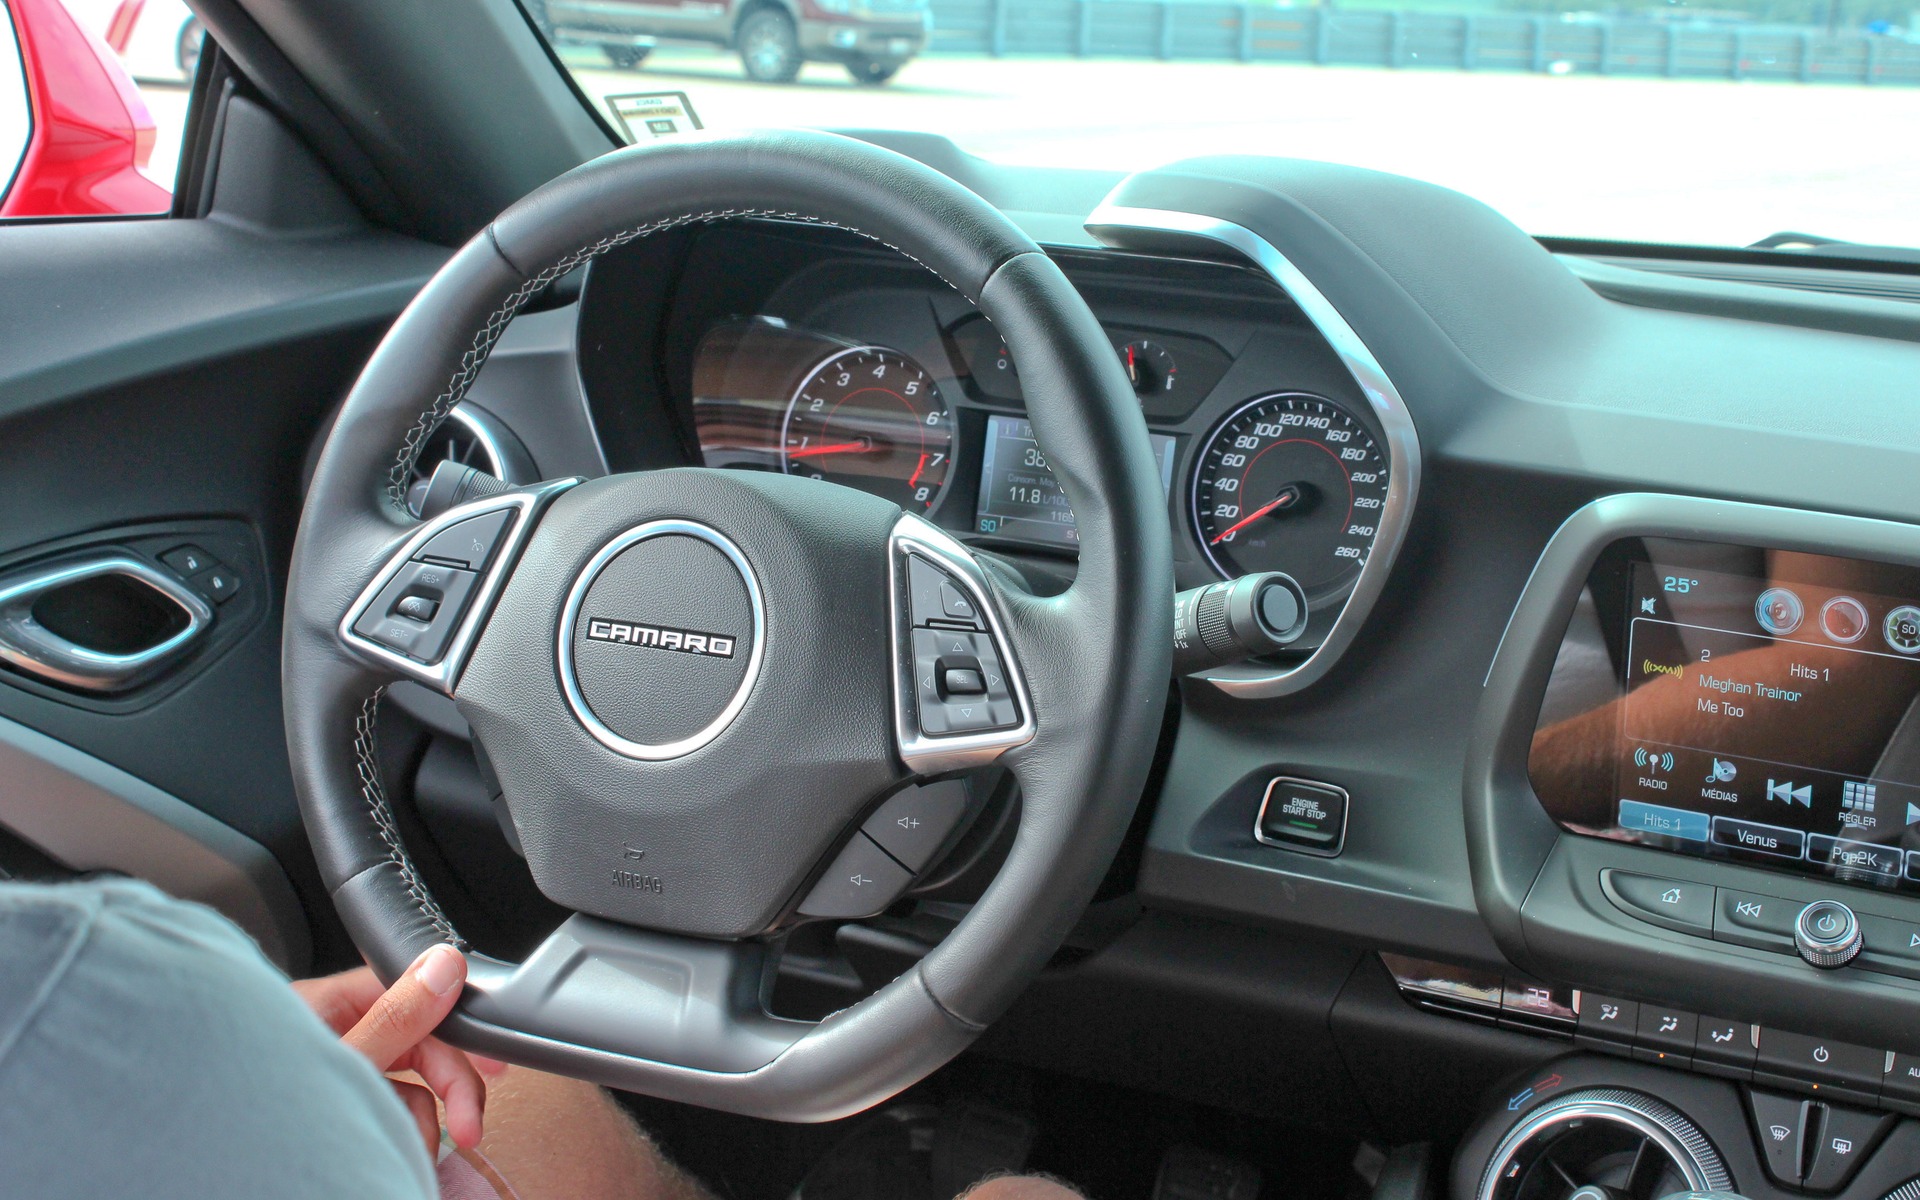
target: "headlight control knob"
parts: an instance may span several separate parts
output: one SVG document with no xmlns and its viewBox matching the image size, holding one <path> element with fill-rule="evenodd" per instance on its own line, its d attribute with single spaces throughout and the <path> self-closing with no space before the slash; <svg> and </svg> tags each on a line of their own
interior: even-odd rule
<svg viewBox="0 0 1920 1200">
<path fill-rule="evenodd" d="M 1830 969 L 1843 966 L 1854 958 L 1862 947 L 1862 936 L 1854 913 L 1845 904 L 1830 900 L 1821 900 L 1807 905 L 1800 913 L 1795 923 L 1795 945 L 1802 958 L 1815 967 Z"/>
</svg>

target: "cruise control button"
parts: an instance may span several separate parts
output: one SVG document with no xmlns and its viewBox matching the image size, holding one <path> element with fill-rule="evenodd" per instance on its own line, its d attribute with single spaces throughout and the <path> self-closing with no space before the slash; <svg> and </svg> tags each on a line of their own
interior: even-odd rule
<svg viewBox="0 0 1920 1200">
<path fill-rule="evenodd" d="M 853 919 L 873 916 L 885 910 L 911 882 L 912 875 L 864 833 L 856 832 L 799 908 L 800 915 L 820 918 Z"/>
<path fill-rule="evenodd" d="M 431 622 L 438 608 L 438 601 L 422 596 L 408 596 L 403 598 L 395 605 L 394 612 L 399 615 L 423 622 Z"/>
<path fill-rule="evenodd" d="M 1757 1078 L 1761 1072 L 1788 1082 L 1831 1084 L 1876 1094 L 1880 1085 L 1885 1056 L 1883 1051 L 1825 1038 L 1820 1038 L 1768 1028 L 1761 1028 L 1755 1067 Z"/>
<path fill-rule="evenodd" d="M 1780 898 L 1724 889 L 1719 889 L 1713 931 L 1715 939 L 1756 948 L 1790 952 L 1793 948 L 1793 927 L 1802 904 Z"/>
<path fill-rule="evenodd" d="M 866 833 L 895 859 L 911 871 L 918 872 L 924 868 L 964 817 L 969 804 L 969 792 L 965 782 L 953 779 L 908 788 L 889 798 L 863 826 Z"/>
<path fill-rule="evenodd" d="M 476 571 L 485 566 L 514 512 L 512 508 L 504 508 L 460 521 L 432 537 L 414 556 L 416 561 L 429 559 L 445 562 Z"/>
<path fill-rule="evenodd" d="M 353 626 L 355 633 L 425 663 L 439 660 L 465 612 L 478 575 L 472 571 L 423 562 L 408 562 L 397 572 Z M 413 595 L 438 602 L 433 617 L 425 622 L 395 615 L 402 599 Z"/>
<path fill-rule="evenodd" d="M 1638 1015 L 1634 1053 L 1634 1058 L 1683 1068 L 1690 1064 L 1697 1033 L 1699 1019 L 1696 1014 L 1670 1008 L 1642 1005 Z"/>
<path fill-rule="evenodd" d="M 1641 875 L 1611 869 L 1602 872 L 1604 889 L 1619 907 L 1633 915 L 1647 921 L 1684 932 L 1711 936 L 1714 928 L 1715 888 L 1707 885 Z"/>
<path fill-rule="evenodd" d="M 1808 1190 L 1820 1192 L 1837 1191 L 1849 1182 L 1860 1163 L 1864 1161 L 1888 1126 L 1895 1118 L 1890 1114 L 1857 1110 L 1836 1105 L 1826 1105 L 1824 1118 L 1815 1137 L 1810 1165 L 1802 1185 Z"/>
<path fill-rule="evenodd" d="M 1802 1152 L 1811 1103 L 1798 1097 L 1779 1095 L 1755 1089 L 1749 1093 L 1750 1109 L 1756 1138 L 1762 1149 L 1767 1172 L 1776 1182 L 1796 1187 L 1801 1179 Z"/>
</svg>

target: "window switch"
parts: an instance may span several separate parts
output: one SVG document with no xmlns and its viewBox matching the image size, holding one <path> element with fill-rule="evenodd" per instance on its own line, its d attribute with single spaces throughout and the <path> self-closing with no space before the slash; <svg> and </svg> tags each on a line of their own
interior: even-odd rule
<svg viewBox="0 0 1920 1200">
<path fill-rule="evenodd" d="M 404 596 L 397 602 L 393 610 L 394 614 L 427 623 L 431 622 L 439 607 L 438 601 L 419 595 Z"/>
</svg>

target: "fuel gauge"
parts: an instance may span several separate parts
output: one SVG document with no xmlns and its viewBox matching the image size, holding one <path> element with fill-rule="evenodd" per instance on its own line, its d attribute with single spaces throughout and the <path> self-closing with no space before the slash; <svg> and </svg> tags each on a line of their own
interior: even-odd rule
<svg viewBox="0 0 1920 1200">
<path fill-rule="evenodd" d="M 1121 352 L 1123 365 L 1136 394 L 1142 398 L 1171 391 L 1175 384 L 1177 365 L 1171 353 L 1158 343 L 1145 339 L 1138 339 L 1125 344 Z"/>
</svg>

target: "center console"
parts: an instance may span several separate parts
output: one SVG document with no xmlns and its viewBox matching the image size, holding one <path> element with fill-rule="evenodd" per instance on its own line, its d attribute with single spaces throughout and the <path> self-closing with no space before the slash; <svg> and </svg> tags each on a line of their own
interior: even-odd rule
<svg viewBox="0 0 1920 1200">
<path fill-rule="evenodd" d="M 1693 1190 L 1876 1197 L 1919 1189 L 1920 1079 L 1920 529 L 1886 522 L 1671 496 L 1622 494 L 1582 508 L 1553 537 L 1516 607 L 1487 676 L 1463 783 L 1475 901 L 1504 954 L 1530 978 L 1494 980 L 1463 968 L 1390 959 L 1404 995 L 1426 1008 L 1573 1040 L 1587 1052 L 1512 1088 L 1459 1155 L 1453 1191 L 1476 1200 L 1534 1200 L 1591 1182 L 1606 1195 L 1652 1196 L 1679 1177 Z"/>
</svg>

